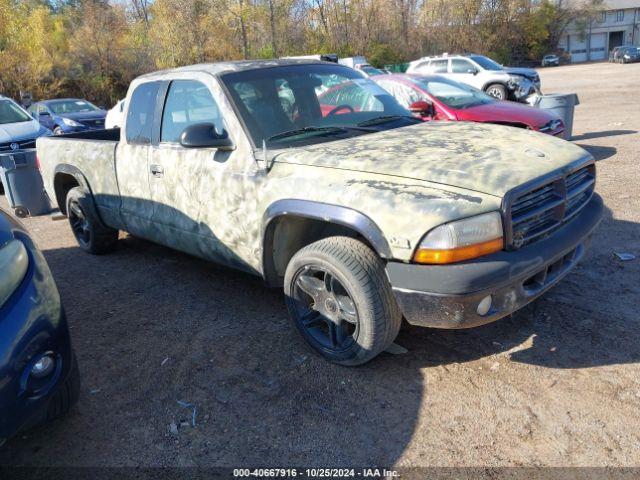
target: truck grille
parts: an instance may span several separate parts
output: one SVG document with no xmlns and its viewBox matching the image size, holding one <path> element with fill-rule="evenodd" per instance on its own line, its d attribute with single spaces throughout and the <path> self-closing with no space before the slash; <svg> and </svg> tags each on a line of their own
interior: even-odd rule
<svg viewBox="0 0 640 480">
<path fill-rule="evenodd" d="M 559 177 L 533 189 L 516 195 L 507 207 L 506 218 L 508 219 L 507 228 L 508 243 L 511 248 L 519 248 L 545 237 L 561 226 L 581 210 L 591 197 L 595 186 L 595 165 L 591 164 L 578 169 L 564 176 Z"/>
<path fill-rule="evenodd" d="M 35 148 L 36 143 L 36 139 L 30 139 L 26 140 L 21 140 L 13 142 L 0 143 L 0 152 L 10 152 L 14 150 L 10 147 L 13 143 L 17 144 L 19 150 Z"/>
</svg>

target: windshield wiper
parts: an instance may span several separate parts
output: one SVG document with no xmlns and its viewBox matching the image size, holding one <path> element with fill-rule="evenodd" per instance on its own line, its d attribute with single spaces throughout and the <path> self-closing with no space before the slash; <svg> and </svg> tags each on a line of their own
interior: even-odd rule
<svg viewBox="0 0 640 480">
<path fill-rule="evenodd" d="M 308 126 L 302 128 L 285 131 L 271 136 L 267 138 L 267 142 L 268 141 L 276 140 L 299 135 L 307 133 L 342 133 L 346 131 L 346 129 L 341 127 L 329 126 L 322 127 L 318 126 Z"/>
<path fill-rule="evenodd" d="M 421 120 L 415 117 L 406 115 L 384 115 L 376 117 L 358 123 L 357 126 L 368 126 L 385 123 L 395 120 L 402 119 L 410 119 L 416 121 L 416 123 L 421 122 Z"/>
</svg>

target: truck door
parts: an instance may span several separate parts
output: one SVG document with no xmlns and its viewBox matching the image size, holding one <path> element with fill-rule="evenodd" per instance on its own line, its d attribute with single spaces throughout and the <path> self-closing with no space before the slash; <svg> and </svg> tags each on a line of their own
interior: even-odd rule
<svg viewBox="0 0 640 480">
<path fill-rule="evenodd" d="M 154 207 L 150 192 L 149 177 L 149 151 L 153 132 L 155 113 L 161 88 L 163 84 L 157 80 L 136 85 L 131 93 L 125 121 L 124 130 L 116 151 L 116 170 L 119 189 L 121 197 L 121 215 L 128 232 L 152 240 L 152 219 Z"/>
<path fill-rule="evenodd" d="M 189 126 L 202 123 L 213 123 L 219 133 L 226 129 L 218 104 L 214 99 L 210 89 L 204 82 L 213 80 L 210 76 L 194 81 L 192 73 L 190 79 L 172 79 L 167 92 L 160 124 L 159 141 L 151 147 L 150 162 L 150 176 L 151 192 L 155 207 L 153 219 L 156 231 L 156 242 L 205 258 L 238 266 L 237 260 L 225 244 L 233 241 L 227 233 L 234 223 L 231 217 L 235 209 L 229 209 L 228 201 L 236 199 L 232 195 L 239 187 L 239 177 L 231 173 L 231 162 L 234 152 L 219 150 L 215 148 L 186 148 L 180 145 L 180 134 Z"/>
</svg>

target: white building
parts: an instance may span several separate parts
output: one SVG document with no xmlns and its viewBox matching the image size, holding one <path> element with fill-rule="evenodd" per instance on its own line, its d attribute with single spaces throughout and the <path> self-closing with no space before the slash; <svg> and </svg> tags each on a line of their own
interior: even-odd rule
<svg viewBox="0 0 640 480">
<path fill-rule="evenodd" d="M 559 47 L 571 53 L 571 62 L 578 62 L 604 60 L 608 58 L 608 54 L 615 46 L 630 45 L 640 46 L 640 0 L 604 0 L 602 9 L 591 22 L 579 22 L 570 24 L 560 42 Z"/>
</svg>

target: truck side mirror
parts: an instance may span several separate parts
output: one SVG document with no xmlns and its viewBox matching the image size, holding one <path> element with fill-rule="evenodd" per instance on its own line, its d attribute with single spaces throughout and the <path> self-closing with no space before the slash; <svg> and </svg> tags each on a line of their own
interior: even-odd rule
<svg viewBox="0 0 640 480">
<path fill-rule="evenodd" d="M 213 123 L 199 123 L 188 126 L 180 135 L 180 143 L 183 147 L 190 148 L 215 148 L 226 151 L 233 150 L 235 146 L 229 137 L 227 132 L 224 129 L 220 134 Z"/>
<path fill-rule="evenodd" d="M 425 101 L 417 101 L 410 104 L 409 110 L 416 115 L 422 117 L 434 117 L 434 109 L 433 104 Z"/>
</svg>

